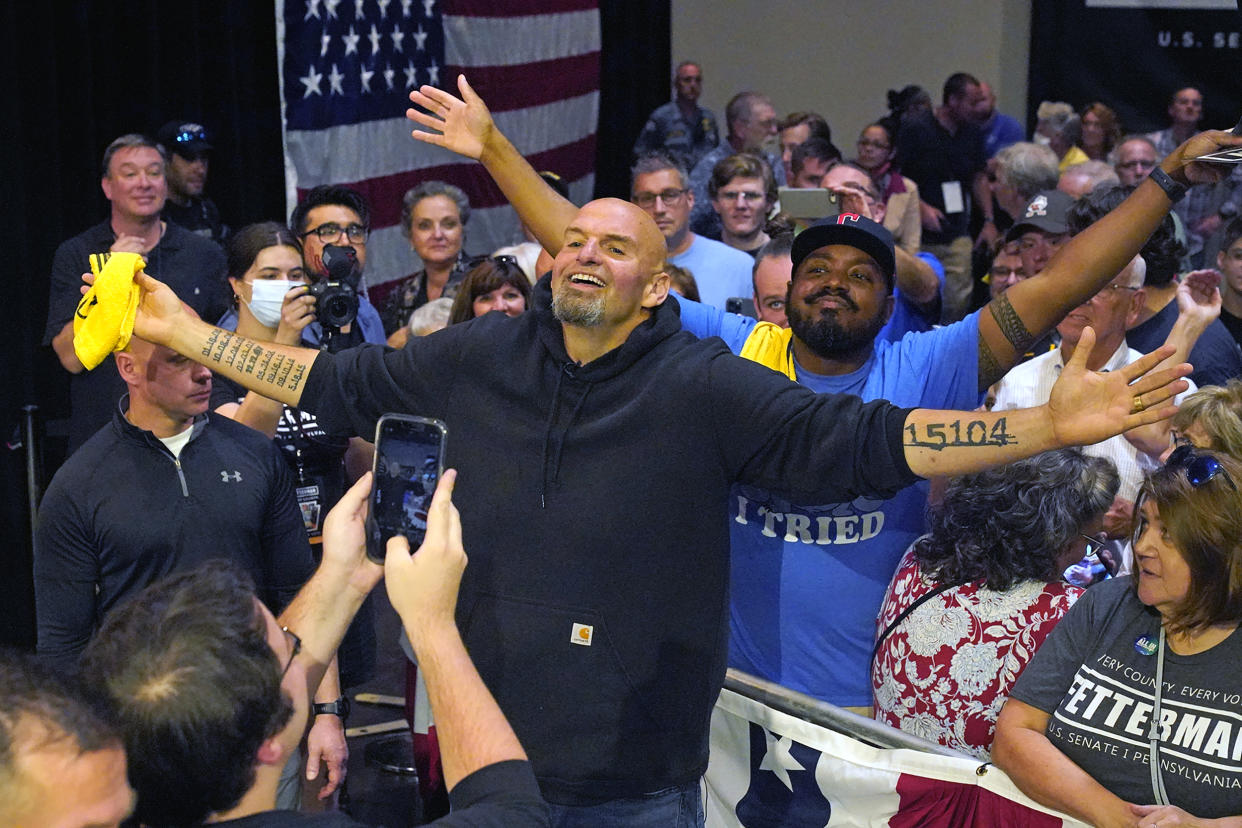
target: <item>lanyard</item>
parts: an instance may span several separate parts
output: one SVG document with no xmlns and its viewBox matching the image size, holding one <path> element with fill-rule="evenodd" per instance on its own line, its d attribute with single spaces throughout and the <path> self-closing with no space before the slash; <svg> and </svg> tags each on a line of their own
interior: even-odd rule
<svg viewBox="0 0 1242 828">
<path fill-rule="evenodd" d="M 1164 784 L 1161 770 L 1159 764 L 1159 750 L 1158 746 L 1161 711 L 1161 701 L 1165 643 L 1165 631 L 1162 623 L 1160 630 L 1157 658 L 1156 683 L 1154 697 L 1151 725 L 1149 733 L 1150 743 L 1150 759 L 1151 781 L 1155 803 L 1159 805 L 1166 805 L 1170 804 Z"/>
</svg>

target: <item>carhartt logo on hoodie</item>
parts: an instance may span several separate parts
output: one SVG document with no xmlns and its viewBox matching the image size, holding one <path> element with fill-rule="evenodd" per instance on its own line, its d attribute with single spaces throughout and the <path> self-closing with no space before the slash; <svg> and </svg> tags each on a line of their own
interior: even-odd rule
<svg viewBox="0 0 1242 828">
<path fill-rule="evenodd" d="M 575 622 L 572 626 L 571 643 L 586 646 L 590 646 L 592 642 L 593 631 L 593 627 Z"/>
</svg>

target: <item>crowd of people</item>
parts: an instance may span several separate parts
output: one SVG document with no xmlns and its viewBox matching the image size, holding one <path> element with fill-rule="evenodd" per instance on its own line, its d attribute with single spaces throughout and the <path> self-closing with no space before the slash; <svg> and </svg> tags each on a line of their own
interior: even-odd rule
<svg viewBox="0 0 1242 828">
<path fill-rule="evenodd" d="M 1195 160 L 1242 138 L 1197 130 L 1203 98 L 1191 87 L 1172 94 L 1167 131 L 1128 135 L 1107 103 L 1043 103 L 1032 141 L 975 76 L 957 72 L 944 82 L 939 106 L 917 85 L 898 90 L 845 157 L 823 115 L 799 110 L 781 118 L 767 95 L 739 91 L 718 119 L 700 104 L 702 67 L 688 60 L 674 70 L 674 100 L 654 111 L 638 138 L 628 196 L 572 205 L 563 179 L 526 163 L 468 84 L 411 92 L 413 137 L 481 162 L 519 214 L 526 238 L 500 251 L 467 253 L 470 194 L 442 181 L 422 181 L 402 198 L 402 224 L 420 268 L 406 276 L 366 271 L 371 205 L 347 186 L 314 187 L 284 221 L 229 228 L 204 193 L 211 145 L 202 125 L 170 122 L 154 138 L 125 134 L 105 149 L 101 179 L 111 216 L 56 250 L 45 339 L 72 377 L 72 451 L 40 503 L 35 568 L 39 658 L 0 656 L 0 816 L 6 824 L 53 824 L 47 786 L 78 778 L 69 825 L 299 824 L 300 780 L 321 778 L 324 799 L 345 781 L 347 692 L 374 674 L 377 637 L 371 591 L 383 576 L 417 664 L 407 694 L 426 694 L 436 719 L 442 775 L 453 807 L 443 825 L 700 825 L 709 714 L 729 666 L 997 764 L 1032 798 L 1100 826 L 1242 816 L 1238 682 L 1230 670 L 1242 599 L 1242 226 L 1237 169 Z M 363 531 L 377 418 L 392 411 L 438 418 L 448 425 L 447 464 L 419 551 L 394 538 L 383 568 L 366 560 Z M 803 188 L 827 206 L 816 216 L 786 208 Z M 98 367 L 81 331 L 113 336 Z M 131 263 L 124 292 L 103 287 Z"/>
</svg>

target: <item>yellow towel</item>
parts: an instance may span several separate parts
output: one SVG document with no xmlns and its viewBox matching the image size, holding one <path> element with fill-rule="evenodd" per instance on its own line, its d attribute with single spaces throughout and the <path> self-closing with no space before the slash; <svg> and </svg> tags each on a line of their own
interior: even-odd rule
<svg viewBox="0 0 1242 828">
<path fill-rule="evenodd" d="M 141 290 L 133 281 L 135 274 L 143 270 L 145 262 L 139 254 L 119 252 L 90 255 L 90 267 L 96 278 L 94 284 L 83 297 L 75 313 L 73 346 L 77 357 L 88 370 L 98 366 L 111 352 L 123 350 L 128 344 L 131 337 Z"/>
<path fill-rule="evenodd" d="M 795 369 L 790 346 L 792 335 L 792 331 L 769 322 L 759 322 L 743 344 L 740 356 L 768 367 L 785 375 L 792 380 L 796 381 Z"/>
</svg>

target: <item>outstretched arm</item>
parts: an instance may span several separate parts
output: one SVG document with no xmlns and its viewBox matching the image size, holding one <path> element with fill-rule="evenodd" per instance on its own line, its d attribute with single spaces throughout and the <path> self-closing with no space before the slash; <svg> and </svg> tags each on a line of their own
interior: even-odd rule
<svg viewBox="0 0 1242 828">
<path fill-rule="evenodd" d="M 1168 196 L 1154 181 L 1146 178 L 1122 204 L 1069 241 L 1051 260 L 1042 272 L 1013 286 L 990 303 L 979 317 L 980 355 L 979 386 L 982 391 L 1002 376 L 1033 341 L 1044 335 L 1072 310 L 1095 294 L 1135 256 L 1172 206 Z M 1220 179 L 1228 170 L 1222 166 L 1193 161 L 1196 157 L 1223 147 L 1242 146 L 1242 137 L 1219 131 L 1197 134 L 1164 159 L 1160 166 L 1176 181 L 1184 184 L 1211 183 Z"/>
<path fill-rule="evenodd" d="M 485 104 L 470 86 L 463 75 L 458 75 L 459 98 L 444 90 L 425 85 L 410 93 L 410 99 L 418 108 L 407 109 L 406 118 L 432 131 L 415 130 L 411 133 L 415 139 L 448 149 L 481 162 L 513 206 L 521 219 L 532 231 L 544 249 L 554 254 L 563 244 L 564 231 L 577 212 L 577 208 L 552 189 L 499 130 Z"/>
<path fill-rule="evenodd" d="M 1177 409 L 1166 402 L 1189 386 L 1181 378 L 1192 370 L 1187 364 L 1155 372 L 1151 370 L 1173 352 L 1167 345 L 1116 372 L 1098 373 L 1086 370 L 1086 357 L 1096 341 L 1093 330 L 1085 327 L 1079 347 L 1054 386 L 1048 403 L 1040 407 L 1000 412 L 969 412 L 914 409 L 905 422 L 905 457 L 913 472 L 924 477 L 971 473 L 1060 447 L 1094 444 L 1129 429 L 1171 416 Z"/>
<path fill-rule="evenodd" d="M 134 335 L 153 343 L 165 346 L 266 397 L 293 406 L 299 403 L 307 376 L 319 352 L 311 349 L 256 341 L 211 325 L 186 312 L 174 292 L 165 284 L 144 273 L 134 276 L 142 291 L 134 327 Z"/>
<path fill-rule="evenodd" d="M 386 586 L 393 606 L 401 618 L 425 680 L 437 728 L 446 782 L 450 790 L 467 775 L 496 762 L 526 759 L 526 755 L 512 729 L 472 663 L 459 634 L 454 616 L 460 579 L 467 562 L 462 543 L 460 517 L 451 499 L 456 474 L 451 470 L 444 473 L 431 503 L 425 540 L 415 555 L 410 555 L 408 540 L 399 536 L 389 540 L 385 565 Z"/>
</svg>

